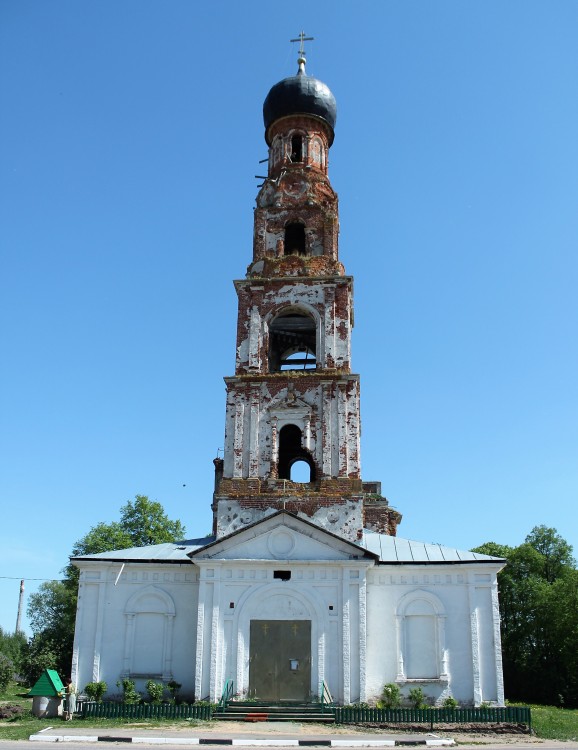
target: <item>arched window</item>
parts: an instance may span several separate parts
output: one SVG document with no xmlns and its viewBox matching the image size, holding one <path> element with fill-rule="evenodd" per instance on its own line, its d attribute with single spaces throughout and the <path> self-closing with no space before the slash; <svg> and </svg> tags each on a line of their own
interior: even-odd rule
<svg viewBox="0 0 578 750">
<path fill-rule="evenodd" d="M 314 463 L 310 455 L 302 446 L 302 434 L 300 429 L 296 425 L 290 424 L 285 426 L 280 430 L 279 437 L 279 448 L 278 475 L 280 479 L 287 479 L 300 482 L 311 482 L 315 481 L 315 468 Z M 309 468 L 309 477 L 302 475 L 303 463 Z M 298 474 L 301 478 L 292 478 Z M 295 465 L 295 471 L 292 469 Z"/>
<path fill-rule="evenodd" d="M 298 135 L 293 135 L 291 139 L 291 161 L 295 163 L 302 162 L 303 160 L 303 140 L 302 136 Z"/>
<path fill-rule="evenodd" d="M 284 255 L 307 255 L 306 247 L 305 226 L 299 222 L 294 222 L 286 225 L 285 229 L 284 244 Z"/>
<path fill-rule="evenodd" d="M 282 313 L 274 319 L 270 326 L 269 333 L 269 372 L 275 372 L 290 370 L 311 370 L 316 368 L 316 327 L 314 319 L 304 312 L 292 311 L 293 312 Z"/>
<path fill-rule="evenodd" d="M 445 617 L 442 604 L 437 598 L 428 592 L 418 591 L 407 595 L 403 599 L 398 610 L 399 664 L 400 677 L 407 679 L 435 680 L 448 678 L 445 652 Z"/>
<path fill-rule="evenodd" d="M 297 459 L 290 467 L 290 480 L 297 483 L 309 483 L 311 480 L 311 467 L 309 463 L 302 459 Z"/>
<path fill-rule="evenodd" d="M 175 605 L 169 594 L 157 586 L 149 586 L 134 593 L 126 604 L 125 613 L 126 632 L 124 640 L 125 646 L 123 675 L 127 676 L 165 678 L 171 674 L 172 650 L 172 633 L 175 614 Z"/>
</svg>

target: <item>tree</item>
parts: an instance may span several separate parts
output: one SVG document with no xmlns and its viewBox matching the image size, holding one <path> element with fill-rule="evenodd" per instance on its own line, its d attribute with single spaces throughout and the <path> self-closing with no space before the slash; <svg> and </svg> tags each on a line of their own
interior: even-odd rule
<svg viewBox="0 0 578 750">
<path fill-rule="evenodd" d="M 21 632 L 9 633 L 0 627 L 0 653 L 9 659 L 13 664 L 16 671 L 19 671 L 23 654 L 26 648 L 26 636 Z"/>
<path fill-rule="evenodd" d="M 570 545 L 552 528 L 538 526 L 533 529 L 519 547 L 508 547 L 489 542 L 474 551 L 506 558 L 508 563 L 498 577 L 500 600 L 504 677 L 507 696 L 511 699 L 552 704 L 578 705 L 578 656 L 576 648 L 578 641 L 578 574 Z"/>
<path fill-rule="evenodd" d="M 44 582 L 36 594 L 31 595 L 27 609 L 33 634 L 27 650 L 24 672 L 31 682 L 45 668 L 55 668 L 62 674 L 69 673 L 72 655 L 78 584 L 78 569 L 70 563 L 63 570 L 65 580 Z M 73 545 L 71 557 L 94 554 L 108 551 L 181 540 L 187 532 L 179 520 L 170 520 L 159 502 L 149 500 L 147 496 L 137 495 L 133 501 L 128 501 L 121 509 L 120 520 L 108 524 L 100 522 Z"/>
</svg>

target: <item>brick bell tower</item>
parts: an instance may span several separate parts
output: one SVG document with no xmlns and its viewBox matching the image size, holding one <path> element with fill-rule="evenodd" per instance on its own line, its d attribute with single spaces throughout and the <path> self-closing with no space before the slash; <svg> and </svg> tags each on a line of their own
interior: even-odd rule
<svg viewBox="0 0 578 750">
<path fill-rule="evenodd" d="M 245 278 L 234 282 L 238 297 L 238 313 L 235 376 L 225 378 L 227 393 L 224 458 L 215 459 L 215 490 L 213 500 L 214 532 L 219 538 L 281 509 L 289 510 L 336 534 L 352 541 L 361 538 L 363 527 L 394 535 L 401 516 L 387 504 L 378 482 L 362 483 L 360 468 L 360 427 L 359 376 L 351 372 L 351 332 L 353 325 L 353 277 L 346 275 L 338 254 L 338 200 L 328 178 L 328 153 L 334 139 L 336 101 L 326 84 L 306 74 L 302 33 L 297 75 L 282 80 L 271 89 L 263 105 L 265 137 L 268 147 L 268 174 L 258 194 L 254 214 L 253 256 Z M 293 480 L 300 469 L 300 481 Z"/>
</svg>

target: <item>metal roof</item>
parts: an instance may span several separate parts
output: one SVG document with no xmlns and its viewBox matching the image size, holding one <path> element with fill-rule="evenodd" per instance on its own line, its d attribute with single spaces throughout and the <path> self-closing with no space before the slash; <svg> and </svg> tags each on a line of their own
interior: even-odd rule
<svg viewBox="0 0 578 750">
<path fill-rule="evenodd" d="M 405 564 L 409 563 L 424 564 L 450 564 L 463 563 L 506 562 L 500 558 L 445 546 L 440 544 L 415 541 L 364 530 L 363 538 L 359 543 L 362 547 L 379 555 L 380 562 L 394 564 Z"/>
<path fill-rule="evenodd" d="M 458 549 L 437 544 L 415 541 L 364 530 L 363 537 L 358 546 L 377 556 L 380 563 L 399 564 L 456 564 L 494 562 L 500 563 L 505 561 L 501 558 Z M 71 560 L 94 561 L 152 563 L 186 563 L 191 562 L 189 555 L 216 542 L 215 536 L 201 538 L 172 543 L 168 543 L 125 549 L 75 557 Z"/>
<path fill-rule="evenodd" d="M 72 560 L 79 560 L 86 561 L 90 560 L 99 561 L 124 562 L 149 562 L 190 563 L 189 554 L 215 541 L 214 535 L 203 538 L 131 548 L 73 557 Z"/>
</svg>

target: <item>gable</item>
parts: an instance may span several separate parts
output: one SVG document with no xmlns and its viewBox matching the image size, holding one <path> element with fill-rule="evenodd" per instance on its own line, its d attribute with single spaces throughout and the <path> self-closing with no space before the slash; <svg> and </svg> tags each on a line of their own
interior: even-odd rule
<svg viewBox="0 0 578 750">
<path fill-rule="evenodd" d="M 223 538 L 189 555 L 193 561 L 204 559 L 245 560 L 272 560 L 335 561 L 357 559 L 373 560 L 376 556 L 352 543 L 334 535 L 315 525 L 284 511 L 280 511 L 272 515 Z"/>
</svg>

